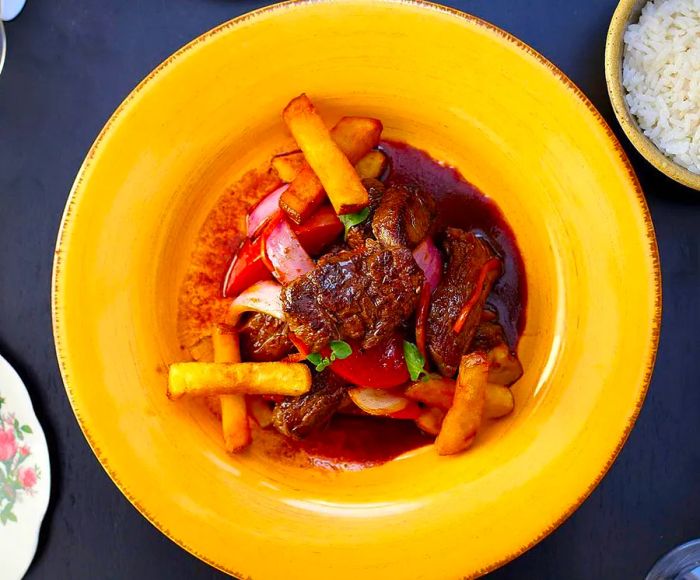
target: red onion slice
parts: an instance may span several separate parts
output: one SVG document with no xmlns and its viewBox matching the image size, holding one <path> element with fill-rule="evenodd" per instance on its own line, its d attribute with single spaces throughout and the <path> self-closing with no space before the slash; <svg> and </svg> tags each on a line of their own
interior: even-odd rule
<svg viewBox="0 0 700 580">
<path fill-rule="evenodd" d="M 267 195 L 247 214 L 247 236 L 251 238 L 258 234 L 263 225 L 272 217 L 279 208 L 279 201 L 282 194 L 289 186 L 289 184 L 284 184 Z"/>
<path fill-rule="evenodd" d="M 284 315 L 281 297 L 281 293 L 282 287 L 277 283 L 270 280 L 266 280 L 254 284 L 237 296 L 230 305 L 228 324 L 235 325 L 243 313 L 252 311 L 264 313 L 279 319 L 284 320 Z"/>
<path fill-rule="evenodd" d="M 308 254 L 301 245 L 297 237 L 286 220 L 282 218 L 272 230 L 266 240 L 266 248 L 267 256 L 274 269 L 273 274 L 281 284 L 288 284 L 300 276 L 305 274 L 314 268 L 315 264 Z"/>
<path fill-rule="evenodd" d="M 414 249 L 413 254 L 415 261 L 422 270 L 429 285 L 433 292 L 440 282 L 443 266 L 441 254 L 430 237 L 427 237 Z"/>
</svg>

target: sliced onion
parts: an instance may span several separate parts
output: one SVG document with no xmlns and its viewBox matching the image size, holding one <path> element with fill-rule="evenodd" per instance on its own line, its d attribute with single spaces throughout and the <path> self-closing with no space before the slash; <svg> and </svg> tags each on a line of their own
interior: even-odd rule
<svg viewBox="0 0 700 580">
<path fill-rule="evenodd" d="M 402 410 L 409 404 L 410 400 L 400 395 L 391 392 L 385 389 L 361 388 L 355 388 L 347 390 L 352 401 L 362 410 L 371 415 L 387 416 Z"/>
<path fill-rule="evenodd" d="M 265 223 L 272 217 L 279 208 L 279 201 L 282 194 L 289 186 L 289 184 L 284 184 L 267 195 L 247 214 L 247 236 L 250 238 L 254 237 Z"/>
<path fill-rule="evenodd" d="M 440 282 L 443 266 L 441 254 L 430 237 L 427 237 L 414 249 L 413 254 L 415 261 L 424 273 L 426 280 L 433 292 Z"/>
<path fill-rule="evenodd" d="M 281 298 L 281 293 L 282 287 L 277 283 L 270 280 L 266 280 L 254 284 L 237 296 L 233 301 L 230 307 L 229 314 L 229 323 L 235 325 L 243 313 L 252 311 L 264 313 L 279 319 L 284 320 L 284 315 Z"/>
<path fill-rule="evenodd" d="M 273 275 L 283 284 L 288 284 L 300 276 L 305 274 L 314 268 L 315 264 L 311 258 L 301 245 L 297 237 L 286 220 L 282 218 L 272 230 L 266 240 L 265 244 L 267 256 L 273 267 Z"/>
</svg>

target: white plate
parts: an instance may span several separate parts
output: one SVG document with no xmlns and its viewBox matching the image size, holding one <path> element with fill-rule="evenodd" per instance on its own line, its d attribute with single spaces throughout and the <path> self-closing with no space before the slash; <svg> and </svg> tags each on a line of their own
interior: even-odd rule
<svg viewBox="0 0 700 580">
<path fill-rule="evenodd" d="M 22 380 L 4 358 L 0 357 L 0 455 L 0 574 L 3 580 L 18 580 L 23 577 L 33 559 L 37 545 L 40 527 L 48 505 L 50 493 L 50 465 L 46 440 L 42 429 L 34 413 L 31 401 Z"/>
</svg>

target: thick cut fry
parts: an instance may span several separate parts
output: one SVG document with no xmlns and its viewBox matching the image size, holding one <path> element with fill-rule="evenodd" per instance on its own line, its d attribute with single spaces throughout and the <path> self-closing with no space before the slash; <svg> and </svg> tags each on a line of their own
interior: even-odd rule
<svg viewBox="0 0 700 580">
<path fill-rule="evenodd" d="M 290 184 L 307 165 L 302 151 L 293 151 L 295 152 L 286 153 L 274 156 L 271 161 L 271 165 L 281 180 Z"/>
<path fill-rule="evenodd" d="M 506 344 L 500 344 L 488 352 L 489 368 L 489 382 L 504 385 L 509 385 L 517 381 L 523 375 L 523 369 L 521 364 L 517 357 L 512 354 L 509 348 Z"/>
<path fill-rule="evenodd" d="M 379 144 L 380 139 L 383 128 L 381 121 L 377 119 L 365 117 L 342 117 L 331 131 L 331 137 L 352 165 L 357 163 Z"/>
<path fill-rule="evenodd" d="M 424 410 L 416 420 L 416 424 L 420 429 L 429 434 L 435 436 L 440 432 L 441 426 L 445 416 L 445 412 L 441 409 L 435 408 L 429 408 Z"/>
<path fill-rule="evenodd" d="M 471 445 L 482 422 L 488 373 L 488 361 L 482 353 L 473 353 L 462 357 L 460 365 L 453 403 L 446 415 L 435 443 L 438 454 L 447 455 L 458 453 L 466 449 Z"/>
<path fill-rule="evenodd" d="M 411 399 L 425 404 L 431 407 L 435 407 L 447 411 L 451 406 L 453 401 L 455 389 L 455 381 L 449 378 L 439 377 L 435 377 L 425 381 L 418 381 L 409 386 L 405 391 L 405 395 Z"/>
<path fill-rule="evenodd" d="M 186 395 L 191 396 L 242 394 L 258 394 L 298 396 L 307 392 L 311 386 L 311 374 L 309 368 L 302 363 L 267 362 L 221 363 L 185 362 L 172 364 L 169 372 L 168 397 L 174 400 Z"/>
<path fill-rule="evenodd" d="M 248 405 L 251 415 L 261 428 L 268 428 L 272 423 L 272 410 L 270 407 L 268 402 L 258 397 L 248 397 Z"/>
<path fill-rule="evenodd" d="M 330 133 L 333 140 L 352 164 L 356 163 L 375 147 L 379 142 L 383 128 L 381 122 L 377 119 L 361 117 L 343 117 L 333 128 Z M 305 162 L 299 170 L 290 186 L 283 194 L 280 200 L 280 207 L 294 222 L 300 224 L 312 213 L 325 198 L 325 193 L 321 182 L 308 164 Z M 282 175 L 278 170 L 278 174 L 283 179 Z"/>
<path fill-rule="evenodd" d="M 225 448 L 230 453 L 240 450 L 251 443 L 251 435 L 246 406 L 245 396 L 238 394 L 233 395 L 224 395 L 220 397 L 222 428 Z M 240 363 L 240 350 L 238 334 L 226 328 L 219 326 L 216 327 L 212 336 L 215 362 L 220 363 Z"/>
<path fill-rule="evenodd" d="M 426 381 L 419 381 L 411 385 L 406 389 L 405 394 L 408 398 L 422 403 L 430 407 L 445 411 L 449 410 L 453 402 L 456 382 L 449 378 L 437 377 Z M 488 418 L 500 418 L 510 413 L 514 407 L 514 400 L 511 390 L 504 385 L 487 382 L 484 406 L 484 416 Z"/>
<path fill-rule="evenodd" d="M 367 206 L 369 202 L 368 194 L 350 161 L 334 141 L 310 99 L 304 93 L 289 103 L 283 113 L 284 120 L 311 168 L 323 186 L 337 214 L 345 214 L 357 212 Z"/>
<path fill-rule="evenodd" d="M 361 179 L 379 179 L 385 171 L 388 165 L 388 158 L 384 153 L 378 150 L 371 151 L 356 163 L 355 168 L 358 174 Z"/>
<path fill-rule="evenodd" d="M 484 417 L 494 419 L 502 417 L 512 412 L 514 408 L 514 398 L 511 390 L 506 386 L 491 383 L 487 384 L 484 409 Z"/>
</svg>

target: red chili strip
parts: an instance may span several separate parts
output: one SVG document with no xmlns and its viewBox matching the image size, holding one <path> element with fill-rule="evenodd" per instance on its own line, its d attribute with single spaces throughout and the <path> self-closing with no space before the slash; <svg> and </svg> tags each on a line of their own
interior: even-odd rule
<svg viewBox="0 0 700 580">
<path fill-rule="evenodd" d="M 492 258 L 483 265 L 480 271 L 474 288 L 467 302 L 461 310 L 453 327 L 453 331 L 459 335 L 466 321 L 477 302 L 482 292 L 487 274 L 493 270 L 500 269 L 501 265 L 500 259 Z"/>
<path fill-rule="evenodd" d="M 430 303 L 431 293 L 430 285 L 426 280 L 422 288 L 416 315 L 416 344 L 427 365 L 428 360 L 426 346 L 426 329 Z"/>
</svg>

